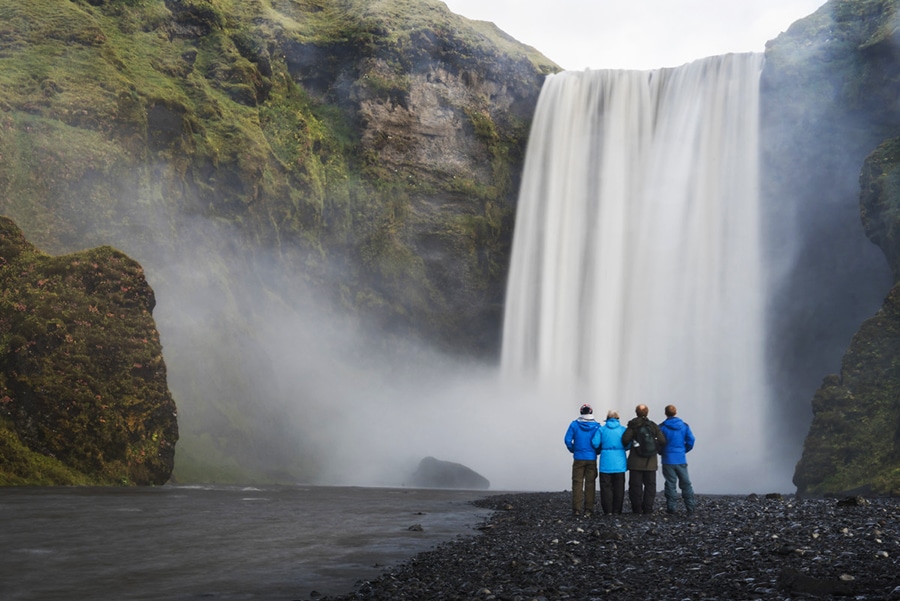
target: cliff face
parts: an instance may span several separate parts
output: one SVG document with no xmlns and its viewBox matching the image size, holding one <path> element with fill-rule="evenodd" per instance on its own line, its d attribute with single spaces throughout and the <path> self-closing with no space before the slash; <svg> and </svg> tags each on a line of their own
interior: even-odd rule
<svg viewBox="0 0 900 601">
<path fill-rule="evenodd" d="M 830 1 L 813 15 L 798 22 L 768 46 L 762 81 L 764 180 L 770 235 L 767 245 L 773 257 L 783 258 L 783 271 L 772 283 L 776 292 L 771 339 L 772 368 L 781 426 L 775 426 L 792 456 L 804 444 L 793 480 L 802 493 L 839 492 L 865 486 L 882 491 L 900 487 L 897 470 L 900 402 L 892 393 L 896 388 L 893 363 L 896 355 L 896 290 L 884 298 L 892 283 L 885 255 L 896 273 L 896 247 L 887 234 L 895 229 L 891 177 L 880 173 L 890 152 L 884 148 L 866 162 L 863 180 L 863 229 L 860 225 L 860 171 L 867 156 L 884 141 L 900 135 L 900 47 L 896 33 L 897 11 L 894 1 Z M 808 423 L 808 400 L 823 376 L 840 365 L 841 374 L 827 376 L 812 400 L 813 420 L 804 442 L 799 425 Z"/>
<path fill-rule="evenodd" d="M 333 382 L 319 382 L 321 373 L 347 363 L 366 365 L 417 340 L 446 352 L 493 357 L 497 350 L 513 209 L 530 118 L 545 74 L 558 67 L 488 24 L 467 21 L 433 0 L 336 1 L 126 0 L 0 1 L 0 212 L 13 218 L 36 245 L 56 254 L 109 244 L 140 261 L 160 301 L 155 317 L 166 349 L 169 385 L 178 402 L 181 433 L 176 477 L 193 481 L 303 480 L 317 475 L 317 418 L 306 409 L 338 403 Z"/>
<path fill-rule="evenodd" d="M 165 484 L 172 471 L 178 434 L 175 405 L 166 384 L 166 369 L 156 327 L 151 315 L 156 300 L 138 264 L 109 246 L 52 258 L 37 251 L 11 220 L 0 217 L 0 454 L 0 484 Z"/>
</svg>

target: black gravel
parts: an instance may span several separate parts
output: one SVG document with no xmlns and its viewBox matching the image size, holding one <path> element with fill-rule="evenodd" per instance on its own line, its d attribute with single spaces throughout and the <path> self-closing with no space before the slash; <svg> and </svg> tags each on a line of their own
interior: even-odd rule
<svg viewBox="0 0 900 601">
<path fill-rule="evenodd" d="M 658 496 L 656 512 L 648 516 L 629 515 L 570 518 L 570 492 L 497 495 L 475 502 L 479 506 L 496 510 L 473 537 L 463 537 L 420 554 L 371 581 L 359 582 L 355 591 L 332 600 L 488 600 L 521 601 L 566 599 L 605 600 L 730 600 L 843 599 L 900 601 L 900 498 L 802 499 L 778 495 L 740 497 L 699 495 L 695 515 L 666 514 Z"/>
</svg>

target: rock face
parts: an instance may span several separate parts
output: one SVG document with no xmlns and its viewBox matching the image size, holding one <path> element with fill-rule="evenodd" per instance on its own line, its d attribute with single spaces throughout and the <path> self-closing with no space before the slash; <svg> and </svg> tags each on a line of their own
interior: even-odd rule
<svg viewBox="0 0 900 601">
<path fill-rule="evenodd" d="M 0 213 L 13 217 L 33 243 L 53 254 L 109 244 L 141 262 L 161 302 L 154 316 L 166 345 L 169 384 L 179 403 L 181 436 L 177 474 L 183 481 L 307 481 L 317 474 L 316 426 L 310 414 L 293 415 L 293 407 L 325 404 L 309 377 L 279 382 L 272 360 L 295 352 L 293 373 L 317 372 L 307 355 L 323 355 L 321 340 L 339 341 L 338 326 L 357 327 L 379 357 L 412 338 L 449 353 L 492 357 L 497 353 L 514 204 L 531 115 L 545 75 L 559 69 L 536 51 L 511 39 L 493 26 L 454 15 L 438 0 L 275 2 L 77 0 L 60 3 L 0 1 L 0 73 Z M 334 352 L 342 360 L 372 361 L 359 344 Z M 295 423 L 309 424 L 314 433 L 298 433 Z M 264 338 L 272 330 L 290 343 Z M 316 341 L 303 328 L 316 327 Z"/>
<path fill-rule="evenodd" d="M 884 493 L 900 493 L 900 367 L 897 360 L 900 355 L 900 289 L 897 258 L 900 247 L 900 214 L 897 210 L 900 205 L 900 140 L 892 139 L 879 146 L 866 160 L 860 179 L 862 190 L 860 202 L 866 234 L 884 251 L 892 267 L 895 283 L 875 316 L 865 321 L 852 340 L 843 358 L 840 373 L 827 376 L 813 399 L 813 421 L 794 480 L 801 492 L 835 492 L 861 488 Z"/>
<path fill-rule="evenodd" d="M 885 169 L 886 147 L 865 166 L 862 209 L 865 230 L 860 226 L 859 173 L 867 156 L 882 142 L 900 135 L 900 55 L 895 26 L 897 3 L 878 1 L 828 2 L 813 15 L 798 22 L 768 45 L 761 85 L 764 162 L 764 193 L 771 237 L 767 244 L 772 256 L 784 259 L 782 276 L 773 282 L 776 292 L 770 352 L 781 426 L 780 437 L 799 446 L 798 424 L 808 421 L 807 399 L 826 373 L 834 370 L 843 354 L 840 374 L 827 377 L 813 399 L 813 420 L 793 479 L 801 493 L 838 492 L 864 486 L 883 491 L 900 486 L 898 466 L 898 399 L 891 366 L 896 348 L 892 332 L 896 330 L 895 291 L 891 291 L 881 310 L 872 318 L 892 284 L 885 256 L 896 274 L 896 247 L 888 234 L 895 229 L 893 177 Z M 873 431 L 886 442 L 873 444 Z M 789 442 L 786 454 L 800 453 Z"/>
<path fill-rule="evenodd" d="M 35 250 L 11 220 L 0 217 L 0 432 L 0 484 L 165 484 L 172 472 L 178 431 L 175 405 L 166 384 L 166 368 L 159 339 L 151 314 L 156 300 L 139 264 L 109 246 L 52 258 Z"/>
<path fill-rule="evenodd" d="M 410 482 L 411 486 L 426 488 L 442 488 L 476 490 L 488 490 L 491 483 L 485 478 L 471 469 L 461 464 L 439 460 L 433 457 L 425 457 L 420 463 L 417 469 L 413 474 Z"/>
</svg>

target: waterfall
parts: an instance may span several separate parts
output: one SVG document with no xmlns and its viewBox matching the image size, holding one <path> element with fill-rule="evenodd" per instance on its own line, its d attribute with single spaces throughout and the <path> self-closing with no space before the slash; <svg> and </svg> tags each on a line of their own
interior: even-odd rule
<svg viewBox="0 0 900 601">
<path fill-rule="evenodd" d="M 697 490 L 727 492 L 751 485 L 775 485 L 774 469 L 767 458 L 764 419 L 770 419 L 764 357 L 764 292 L 758 192 L 758 94 L 763 55 L 753 53 L 711 57 L 673 69 L 646 71 L 607 70 L 559 73 L 546 78 L 530 133 L 518 207 L 507 293 L 501 368 L 506 376 L 578 385 L 581 392 L 567 409 L 574 414 L 579 402 L 591 402 L 599 419 L 615 408 L 626 422 L 639 402 L 649 405 L 653 421 L 662 422 L 664 405 L 675 404 L 698 438 L 697 447 L 688 457 Z M 726 483 L 736 475 L 741 484 Z"/>
</svg>

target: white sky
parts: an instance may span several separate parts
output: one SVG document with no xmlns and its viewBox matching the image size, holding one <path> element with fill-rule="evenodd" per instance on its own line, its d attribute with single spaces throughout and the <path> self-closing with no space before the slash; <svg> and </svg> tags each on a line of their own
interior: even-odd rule
<svg viewBox="0 0 900 601">
<path fill-rule="evenodd" d="M 701 58 L 733 52 L 764 52 L 766 41 L 776 37 L 795 21 L 813 13 L 826 0 L 444 0 L 451 11 L 471 19 L 490 21 L 519 41 L 532 46 L 565 69 L 648 69 L 677 66 Z"/>
</svg>

